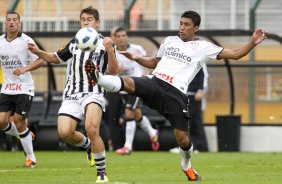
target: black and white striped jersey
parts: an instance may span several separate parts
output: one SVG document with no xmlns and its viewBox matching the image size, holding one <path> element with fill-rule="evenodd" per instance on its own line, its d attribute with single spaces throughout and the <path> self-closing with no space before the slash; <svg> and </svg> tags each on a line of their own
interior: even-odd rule
<svg viewBox="0 0 282 184">
<path fill-rule="evenodd" d="M 101 73 L 105 73 L 107 68 L 108 60 L 107 53 L 103 44 L 103 39 L 99 40 L 97 48 L 93 51 L 84 51 L 77 48 L 75 41 L 73 38 L 66 46 L 59 50 L 55 53 L 61 62 L 67 62 L 66 83 L 63 95 L 63 99 L 68 99 L 68 97 L 72 96 L 72 99 L 76 94 L 95 93 L 104 93 L 104 90 L 99 86 L 95 84 L 85 72 L 85 62 L 88 60 L 92 60 L 95 66 L 99 67 Z"/>
</svg>

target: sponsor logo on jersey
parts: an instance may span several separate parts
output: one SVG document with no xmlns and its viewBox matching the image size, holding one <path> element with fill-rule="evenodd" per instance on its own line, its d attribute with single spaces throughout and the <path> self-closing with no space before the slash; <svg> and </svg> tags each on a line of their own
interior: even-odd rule
<svg viewBox="0 0 282 184">
<path fill-rule="evenodd" d="M 93 61 L 98 61 L 99 57 L 100 57 L 100 53 L 94 52 L 92 58 Z"/>
<path fill-rule="evenodd" d="M 67 100 L 78 100 L 78 97 L 76 96 L 72 96 L 66 95 L 64 99 Z"/>
<path fill-rule="evenodd" d="M 8 55 L 2 55 L 0 56 L 1 60 L 0 59 L 2 67 L 6 68 L 7 69 L 17 68 L 17 66 L 22 66 L 21 61 L 19 60 L 10 60 Z"/>
<path fill-rule="evenodd" d="M 12 83 L 9 84 L 10 83 L 6 84 L 4 89 L 6 90 L 15 91 L 22 91 L 22 84 L 18 84 Z"/>
<path fill-rule="evenodd" d="M 166 81 L 170 83 L 172 83 L 174 78 L 173 76 L 170 76 L 164 73 L 154 72 L 153 74 L 158 77 L 161 78 Z"/>
<path fill-rule="evenodd" d="M 179 48 L 171 47 L 167 47 L 165 50 L 164 55 L 166 58 L 171 59 L 184 63 L 189 64 L 191 61 L 191 57 L 190 57 L 183 53 L 181 53 Z"/>
</svg>

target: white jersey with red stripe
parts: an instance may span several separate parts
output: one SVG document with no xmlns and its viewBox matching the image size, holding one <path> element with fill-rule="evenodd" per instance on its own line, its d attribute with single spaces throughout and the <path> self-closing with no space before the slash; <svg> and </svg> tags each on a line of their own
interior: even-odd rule
<svg viewBox="0 0 282 184">
<path fill-rule="evenodd" d="M 30 52 L 28 48 L 28 43 L 35 43 L 34 40 L 25 34 L 20 32 L 15 39 L 11 41 L 7 41 L 5 34 L 0 36 L 0 59 L 3 75 L 4 82 L 1 89 L 1 93 L 12 95 L 22 94 L 26 94 L 34 96 L 34 82 L 30 72 L 27 72 L 18 76 L 12 73 L 18 68 L 27 66 L 39 57 Z"/>
<path fill-rule="evenodd" d="M 116 57 L 119 64 L 123 66 L 124 70 L 123 72 L 119 73 L 119 76 L 125 76 L 138 77 L 143 75 L 144 73 L 144 67 L 137 63 L 137 62 L 130 60 L 126 57 L 123 55 L 116 52 Z M 129 44 L 127 49 L 125 50 L 128 52 L 135 55 L 142 56 L 146 56 L 147 53 L 146 52 L 143 48 L 142 46 L 134 44 Z M 118 49 L 119 48 L 115 49 L 118 50 Z"/>
<path fill-rule="evenodd" d="M 156 56 L 157 58 L 161 58 L 153 72 L 156 77 L 170 84 L 179 90 L 183 93 L 186 94 L 188 86 L 202 66 L 206 62 L 211 58 L 217 58 L 218 54 L 223 50 L 223 48 L 206 41 L 202 40 L 197 40 L 189 41 L 185 42 L 177 36 L 169 36 L 164 40 L 159 49 Z"/>
</svg>

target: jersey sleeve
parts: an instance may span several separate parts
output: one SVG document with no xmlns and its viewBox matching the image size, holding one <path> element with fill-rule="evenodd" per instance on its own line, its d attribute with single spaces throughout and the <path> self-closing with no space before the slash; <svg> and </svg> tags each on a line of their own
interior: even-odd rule
<svg viewBox="0 0 282 184">
<path fill-rule="evenodd" d="M 209 75 L 206 63 L 204 63 L 202 67 L 204 73 L 204 77 L 203 88 L 206 92 L 208 88 L 208 81 Z"/>
<path fill-rule="evenodd" d="M 141 56 L 145 57 L 147 54 L 147 53 L 141 45 L 137 45 L 138 54 Z"/>
<path fill-rule="evenodd" d="M 205 49 L 204 50 L 207 57 L 213 59 L 217 59 L 217 56 L 222 52 L 223 48 L 221 47 L 206 41 L 204 41 L 205 45 Z"/>
<path fill-rule="evenodd" d="M 168 38 L 165 38 L 162 42 L 160 46 L 156 55 L 157 58 L 161 58 L 164 54 L 166 41 Z"/>
<path fill-rule="evenodd" d="M 73 56 L 72 52 L 74 45 L 74 39 L 72 40 L 66 45 L 61 48 L 56 52 L 55 53 L 59 59 L 60 61 L 64 61 L 65 62 Z"/>
<path fill-rule="evenodd" d="M 27 58 L 29 62 L 33 62 L 39 58 L 38 56 L 34 54 L 28 49 L 27 48 L 28 54 L 28 58 Z M 27 38 L 27 43 L 31 43 L 36 44 L 34 40 L 32 38 L 28 37 Z"/>
</svg>

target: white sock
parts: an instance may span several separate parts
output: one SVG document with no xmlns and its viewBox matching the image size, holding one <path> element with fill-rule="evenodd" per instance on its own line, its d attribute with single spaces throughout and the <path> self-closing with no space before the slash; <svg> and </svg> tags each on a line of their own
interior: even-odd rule
<svg viewBox="0 0 282 184">
<path fill-rule="evenodd" d="M 193 145 L 191 145 L 191 148 L 187 151 L 182 150 L 180 146 L 179 149 L 179 153 L 181 157 L 181 166 L 184 171 L 185 171 L 189 168 L 191 168 L 191 161 L 193 150 Z"/>
<path fill-rule="evenodd" d="M 28 128 L 24 131 L 19 133 L 20 137 L 20 140 L 24 150 L 26 154 L 26 160 L 33 160 L 31 161 L 36 162 L 36 159 L 33 151 L 32 136 Z M 24 135 L 28 132 L 29 133 L 25 136 Z M 24 137 L 22 137 L 23 135 Z"/>
<path fill-rule="evenodd" d="M 117 76 L 107 75 L 102 75 L 100 72 L 99 75 L 97 83 L 107 91 L 110 92 L 117 92 L 121 90 L 122 86 L 121 78 Z"/>
<path fill-rule="evenodd" d="M 129 121 L 127 121 L 126 124 L 126 134 L 125 138 L 126 138 L 125 144 L 124 146 L 128 148 L 130 150 L 132 150 L 132 147 L 135 134 L 136 128 L 136 122 L 133 120 Z"/>
<path fill-rule="evenodd" d="M 5 134 L 6 134 L 17 137 L 19 136 L 19 134 L 15 125 L 13 122 L 8 122 L 7 128 L 6 126 L 4 129 L 1 130 L 5 132 Z"/>
<path fill-rule="evenodd" d="M 155 136 L 157 132 L 157 130 L 153 128 L 150 122 L 147 117 L 143 115 L 142 120 L 140 123 L 141 128 L 151 137 Z"/>
<path fill-rule="evenodd" d="M 87 139 L 84 135 L 82 141 L 77 144 L 76 144 L 73 146 L 81 147 L 86 149 L 90 147 L 91 143 L 88 137 Z"/>
</svg>

